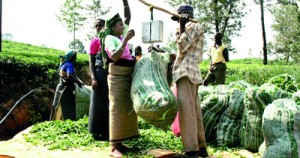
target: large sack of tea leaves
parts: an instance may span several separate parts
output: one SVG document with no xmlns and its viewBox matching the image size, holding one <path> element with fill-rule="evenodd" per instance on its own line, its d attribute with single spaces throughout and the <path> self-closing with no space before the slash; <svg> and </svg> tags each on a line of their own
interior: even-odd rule
<svg viewBox="0 0 300 158">
<path fill-rule="evenodd" d="M 283 74 L 281 75 L 275 76 L 270 79 L 269 79 L 268 83 L 274 84 L 275 85 L 280 88 L 288 92 L 294 93 L 294 92 L 298 91 L 297 85 L 296 83 L 296 79 L 292 76 L 287 74 Z"/>
<path fill-rule="evenodd" d="M 228 106 L 221 116 L 220 121 L 217 127 L 217 144 L 220 146 L 234 147 L 240 145 L 239 134 L 244 107 L 243 101 L 244 99 L 244 91 L 241 90 L 237 88 L 231 88 L 229 94 L 230 94 Z"/>
<path fill-rule="evenodd" d="M 200 85 L 198 89 L 198 94 L 200 103 L 205 99 L 211 94 L 215 92 L 213 91 L 215 91 L 213 86 L 206 86 Z"/>
<path fill-rule="evenodd" d="M 229 89 L 234 88 L 236 88 L 243 91 L 247 88 L 250 87 L 251 87 L 253 86 L 249 83 L 243 80 L 239 80 L 237 81 L 233 81 L 229 83 L 228 87 Z"/>
<path fill-rule="evenodd" d="M 205 129 L 205 137 L 207 142 L 214 141 L 216 138 L 216 131 L 219 121 L 221 115 L 227 107 L 228 105 L 229 95 L 225 94 L 211 93 L 209 96 L 200 103 L 202 112 L 204 129 Z"/>
<path fill-rule="evenodd" d="M 300 105 L 300 90 L 292 94 L 292 99 L 295 101 L 297 105 Z"/>
<path fill-rule="evenodd" d="M 246 149 L 247 149 L 253 152 L 257 152 L 259 147 L 263 141 L 262 129 L 262 115 L 264 111 L 265 107 L 273 101 L 273 99 L 272 95 L 262 89 L 258 87 L 250 87 L 246 89 L 244 97 L 244 110 L 243 114 L 241 127 L 240 134 L 241 145 Z"/>
<path fill-rule="evenodd" d="M 84 117 L 85 115 L 87 116 L 89 115 L 90 97 L 92 89 L 92 87 L 90 86 L 85 85 L 80 88 L 76 83 L 75 91 L 74 95 L 75 93 L 76 110 L 76 119 L 80 119 Z"/>
<path fill-rule="evenodd" d="M 165 128 L 169 125 L 171 125 L 175 118 L 177 110 L 175 97 L 170 88 L 167 81 L 167 59 L 169 56 L 168 54 L 156 53 L 149 53 L 144 55 L 141 59 L 137 61 L 133 74 L 133 80 L 131 90 L 131 96 L 134 106 L 133 104 L 134 109 L 138 116 L 142 118 L 147 122 L 153 125 L 158 127 Z"/>
<path fill-rule="evenodd" d="M 294 100 L 288 99 L 278 99 L 273 102 L 267 106 L 263 114 L 262 129 L 263 134 L 265 142 L 266 148 L 263 154 L 263 158 L 299 158 L 300 146 L 300 106 L 297 105 Z"/>
<path fill-rule="evenodd" d="M 260 88 L 265 91 L 272 95 L 272 96 L 274 100 L 278 99 L 287 98 L 291 98 L 292 94 L 290 92 L 286 91 L 275 85 L 270 83 L 266 83 L 262 85 L 261 84 Z"/>
</svg>

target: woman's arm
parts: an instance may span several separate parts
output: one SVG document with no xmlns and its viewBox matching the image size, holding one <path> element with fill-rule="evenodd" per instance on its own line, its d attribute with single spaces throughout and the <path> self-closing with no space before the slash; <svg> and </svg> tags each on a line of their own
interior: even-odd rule
<svg viewBox="0 0 300 158">
<path fill-rule="evenodd" d="M 123 0 L 124 10 L 124 16 L 125 18 L 124 23 L 128 25 L 129 25 L 131 18 L 131 13 L 129 5 L 127 0 Z"/>
<path fill-rule="evenodd" d="M 76 74 L 67 74 L 67 77 L 69 81 L 77 83 L 80 88 L 85 84 L 78 78 Z"/>
<path fill-rule="evenodd" d="M 100 39 L 96 38 L 93 38 L 90 44 L 90 50 L 89 54 L 90 54 L 89 62 L 90 78 L 91 76 L 92 86 L 93 90 L 97 90 L 97 82 L 95 72 L 95 67 L 96 57 L 97 53 L 100 48 Z"/>
<path fill-rule="evenodd" d="M 90 53 L 90 58 L 89 65 L 90 73 L 92 84 L 92 86 L 93 90 L 97 90 L 97 82 L 95 72 L 95 60 L 96 62 L 95 56 L 97 55 L 91 54 Z"/>
<path fill-rule="evenodd" d="M 112 52 L 111 59 L 112 57 L 113 62 L 117 62 L 120 58 L 121 57 L 124 50 L 126 46 L 126 45 L 128 42 L 135 34 L 134 30 L 129 30 L 126 35 L 122 41 L 122 43 L 121 44 L 117 50 L 113 50 L 113 54 Z"/>
</svg>

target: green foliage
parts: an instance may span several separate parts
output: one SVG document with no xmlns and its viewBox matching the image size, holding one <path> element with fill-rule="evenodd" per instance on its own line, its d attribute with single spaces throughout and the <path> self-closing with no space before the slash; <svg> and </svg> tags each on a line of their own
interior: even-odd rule
<svg viewBox="0 0 300 158">
<path fill-rule="evenodd" d="M 228 64 L 227 62 L 226 79 L 226 83 L 224 83 L 228 85 L 231 82 L 240 80 L 244 80 L 252 85 L 260 86 L 261 85 L 265 83 L 271 78 L 282 74 L 286 74 L 290 75 L 294 77 L 297 83 L 300 83 L 300 74 L 299 69 L 297 66 L 291 65 L 286 65 L 279 61 L 271 61 L 270 64 L 266 65 L 261 64 L 261 59 L 238 59 L 236 60 L 231 60 Z M 205 77 L 209 69 L 209 60 L 205 60 L 199 65 L 201 73 L 203 78 Z"/>
<path fill-rule="evenodd" d="M 272 77 L 268 82 L 269 83 L 273 84 L 285 91 L 293 93 L 299 90 L 298 89 L 298 88 L 296 84 L 296 80 L 293 77 L 293 76 L 285 74 L 283 74 L 281 75 Z"/>
<path fill-rule="evenodd" d="M 300 48 L 300 28 L 299 30 L 300 21 L 298 20 L 298 16 L 300 13 L 297 6 L 293 5 L 277 5 L 270 8 L 270 12 L 271 12 L 275 19 L 273 24 L 272 27 L 275 32 L 276 30 L 276 34 L 274 40 L 275 41 L 270 44 L 270 49 L 271 53 L 276 55 L 280 58 L 284 58 L 287 63 L 291 60 L 292 60 L 298 64 L 300 63 L 300 58 L 299 54 Z"/>
<path fill-rule="evenodd" d="M 87 4 L 85 8 L 85 10 L 87 13 L 86 15 L 87 19 L 87 23 L 89 27 L 94 27 L 96 18 L 97 19 L 102 19 L 104 15 L 105 15 L 110 11 L 110 7 L 107 8 L 101 5 L 101 1 L 99 0 L 92 0 L 91 3 Z M 89 39 L 90 39 L 95 35 L 94 30 L 87 35 L 88 40 Z"/>
<path fill-rule="evenodd" d="M 87 129 L 88 129 L 88 119 L 89 118 L 85 117 L 77 121 L 65 120 L 67 121 L 48 121 L 37 124 L 34 125 L 31 130 L 29 135 L 25 136 L 26 141 L 32 143 L 36 145 L 40 145 L 47 146 L 49 150 L 59 149 L 64 150 L 72 148 L 79 148 L 86 147 L 84 148 L 95 147 L 99 147 L 101 148 L 109 146 L 109 142 L 104 142 L 94 141 L 92 137 L 89 133 Z"/>
<path fill-rule="evenodd" d="M 167 80 L 166 72 L 167 73 L 166 67 L 169 62 L 170 58 L 169 54 L 159 53 L 148 53 L 136 63 L 133 75 L 131 91 L 131 98 L 133 103 L 133 107 L 136 113 L 142 118 L 148 122 L 158 127 L 165 128 L 174 121 L 176 115 L 177 109 L 175 96 L 170 89 Z"/>
<path fill-rule="evenodd" d="M 100 17 L 106 14 L 110 11 L 110 6 L 109 8 L 105 8 L 105 7 L 101 5 L 101 1 L 97 0 L 92 0 L 91 3 L 92 4 L 87 4 L 85 8 L 88 12 L 87 15 L 93 17 L 91 18 L 94 22 L 95 19 L 100 18 L 102 18 Z"/>
<path fill-rule="evenodd" d="M 298 91 L 292 94 L 292 99 L 297 103 L 295 104 L 300 105 L 300 91 Z"/>
<path fill-rule="evenodd" d="M 213 37 L 214 32 L 219 32 L 224 35 L 223 39 L 229 48 L 231 47 L 231 39 L 235 36 L 239 35 L 238 31 L 242 28 L 242 24 L 241 19 L 246 14 L 244 9 L 245 5 L 243 1 L 237 0 L 209 0 L 205 1 L 187 0 L 169 0 L 171 1 L 164 1 L 169 4 L 175 8 L 179 7 L 182 4 L 189 4 L 194 7 L 194 18 L 197 19 L 204 28 L 207 37 Z"/>
<path fill-rule="evenodd" d="M 57 16 L 58 20 L 62 22 L 67 28 L 69 32 L 76 31 L 80 29 L 84 24 L 86 19 L 86 17 L 81 14 L 84 9 L 84 8 L 82 5 L 82 0 L 66 0 L 62 6 L 61 7 L 60 11 L 60 15 Z"/>
<path fill-rule="evenodd" d="M 89 133 L 88 130 L 88 117 L 83 117 L 85 118 L 75 121 L 48 121 L 33 125 L 28 135 L 25 135 L 25 139 L 26 141 L 39 146 L 44 146 L 51 150 L 66 150 L 78 148 L 82 149 L 82 150 L 94 148 L 104 148 L 109 146 L 109 141 L 95 141 Z M 182 150 L 182 145 L 180 137 L 176 137 L 172 134 L 171 130 L 165 132 L 160 129 L 148 124 L 143 120 L 139 118 L 139 129 L 141 137 L 133 139 L 132 141 L 125 141 L 124 144 L 125 145 L 136 150 L 128 152 L 127 155 L 129 157 L 142 157 L 147 158 L 154 157 L 151 155 L 146 155 L 146 151 L 153 149 L 163 149 L 172 150 L 181 154 Z M 227 156 L 229 155 L 233 158 L 240 158 L 241 156 L 239 148 L 234 148 L 220 147 L 208 146 L 208 151 L 212 156 L 223 157 L 225 152 Z M 257 154 L 251 154 L 253 156 L 258 158 Z"/>
<path fill-rule="evenodd" d="M 67 29 L 69 32 L 73 32 L 73 42 L 75 42 L 75 37 L 76 31 L 81 29 L 86 22 L 85 22 L 87 18 L 82 13 L 84 12 L 84 8 L 82 5 L 82 0 L 65 0 L 64 4 L 62 6 L 61 4 L 60 14 L 56 16 L 60 22 L 62 22 L 63 25 L 67 27 Z"/>
<path fill-rule="evenodd" d="M 133 141 L 127 141 L 123 144 L 129 145 L 127 146 L 136 148 L 141 151 L 145 150 L 154 149 L 158 149 L 156 148 L 171 150 L 175 151 L 180 152 L 182 148 L 181 139 L 177 137 L 176 137 L 172 134 L 171 130 L 165 131 L 161 130 L 161 129 L 147 123 L 143 120 L 144 119 L 139 118 L 139 129 L 141 136 L 141 137 L 136 139 Z"/>
<path fill-rule="evenodd" d="M 300 6 L 298 6 L 299 1 L 300 2 L 299 0 L 278 0 L 279 3 L 286 5 L 293 5 L 300 7 Z M 297 3 L 297 2 L 298 2 L 298 3 Z"/>
<path fill-rule="evenodd" d="M 11 82 L 18 82 L 39 79 L 51 87 L 56 86 L 58 78 L 57 71 L 59 64 L 59 60 L 58 55 L 63 55 L 64 51 L 41 47 L 40 47 L 22 43 L 7 41 L 3 41 L 3 51 L 0 55 L 0 63 L 1 67 L 0 74 L 0 80 L 2 85 Z M 288 65 L 281 61 L 270 61 L 268 65 L 261 65 L 261 59 L 238 59 L 236 60 L 232 60 L 227 63 L 226 82 L 227 86 L 231 82 L 240 80 L 244 80 L 252 85 L 256 85 L 259 86 L 266 82 L 272 77 L 283 74 L 288 74 L 294 77 L 297 83 L 300 83 L 300 69 L 292 64 Z M 87 73 L 85 69 L 88 65 L 88 54 L 77 54 L 76 68 L 78 75 L 82 78 L 87 77 Z M 210 60 L 204 60 L 199 66 L 203 78 L 205 77 L 209 69 Z"/>
<path fill-rule="evenodd" d="M 9 97 L 21 97 L 16 94 L 21 93 L 23 94 L 37 87 L 46 85 L 47 87 L 54 88 L 58 81 L 58 73 L 57 75 L 60 59 L 57 57 L 65 53 L 62 51 L 48 48 L 40 47 L 22 43 L 7 41 L 2 41 L 3 49 L 0 55 L 0 84 L 4 86 L 1 91 L 0 103 L 12 98 Z M 85 78 L 83 77 L 88 75 L 85 69 L 88 65 L 88 54 L 78 54 L 76 63 L 75 67 L 80 78 Z M 16 88 L 14 87 L 18 87 L 18 89 L 14 89 L 14 91 L 9 91 L 11 90 L 5 88 Z M 11 87 L 9 85 L 15 86 Z"/>
<path fill-rule="evenodd" d="M 62 22 L 64 26 L 66 26 L 69 32 L 74 32 L 74 37 L 73 41 L 75 41 L 75 33 L 76 31 L 81 29 L 82 28 L 89 28 L 93 27 L 94 29 L 94 23 L 96 19 L 101 18 L 110 11 L 110 7 L 105 7 L 101 5 L 101 1 L 97 0 L 92 0 L 86 3 L 86 5 L 83 5 L 83 0 L 65 0 L 64 4 L 62 5 L 61 6 L 60 13 L 61 14 L 57 15 L 58 20 Z M 95 34 L 93 29 L 89 29 L 91 30 L 87 35 L 87 39 L 90 40 Z"/>
<path fill-rule="evenodd" d="M 70 49 L 74 49 L 79 53 L 86 54 L 87 52 L 84 48 L 84 46 L 81 40 L 77 39 L 74 41 L 70 42 L 69 47 Z"/>
<path fill-rule="evenodd" d="M 176 42 L 173 41 L 175 41 L 175 37 L 176 37 L 174 32 L 171 32 L 169 36 L 168 37 L 167 43 L 165 47 L 162 49 L 165 50 L 168 52 L 173 53 L 177 53 L 177 49 L 178 50 Z"/>
</svg>

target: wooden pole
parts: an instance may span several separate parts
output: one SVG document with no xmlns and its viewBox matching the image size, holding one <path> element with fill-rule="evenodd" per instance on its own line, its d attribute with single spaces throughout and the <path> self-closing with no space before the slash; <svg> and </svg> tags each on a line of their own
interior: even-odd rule
<svg viewBox="0 0 300 158">
<path fill-rule="evenodd" d="M 167 10 L 158 6 L 154 5 L 150 3 L 145 0 L 139 0 L 139 1 L 148 6 L 152 6 L 153 8 L 161 11 L 171 15 L 175 16 L 179 18 L 180 16 L 180 14 Z M 192 22 L 198 23 L 197 22 L 197 20 L 195 19 L 190 18 L 189 20 Z"/>
</svg>

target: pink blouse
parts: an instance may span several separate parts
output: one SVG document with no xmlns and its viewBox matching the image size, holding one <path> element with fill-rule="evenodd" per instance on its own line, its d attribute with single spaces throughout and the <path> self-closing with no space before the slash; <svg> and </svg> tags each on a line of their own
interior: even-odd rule
<svg viewBox="0 0 300 158">
<path fill-rule="evenodd" d="M 95 37 L 91 40 L 90 45 L 90 49 L 89 54 L 96 55 L 98 51 L 102 50 L 101 49 L 101 42 L 99 38 Z"/>
<path fill-rule="evenodd" d="M 120 39 L 114 36 L 110 35 L 108 35 L 105 40 L 105 49 L 107 53 L 109 58 L 111 59 L 111 58 L 113 51 L 118 49 L 121 44 L 121 43 L 123 39 L 122 35 Z M 132 56 L 131 55 L 130 48 L 129 50 L 129 46 L 127 43 L 126 45 L 120 58 L 120 59 L 133 60 L 134 60 Z"/>
</svg>

